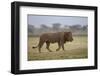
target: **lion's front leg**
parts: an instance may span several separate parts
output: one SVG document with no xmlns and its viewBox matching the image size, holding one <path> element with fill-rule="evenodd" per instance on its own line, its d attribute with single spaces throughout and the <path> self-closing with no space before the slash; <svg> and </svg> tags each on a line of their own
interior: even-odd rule
<svg viewBox="0 0 100 76">
<path fill-rule="evenodd" d="M 62 48 L 65 52 L 64 45 L 64 44 L 62 44 Z"/>
<path fill-rule="evenodd" d="M 46 42 L 46 46 L 47 44 L 46 48 L 51 52 L 53 52 L 49 49 L 50 43 L 48 42 Z"/>
<path fill-rule="evenodd" d="M 65 51 L 64 46 L 64 42 L 61 42 L 62 49 Z"/>
</svg>

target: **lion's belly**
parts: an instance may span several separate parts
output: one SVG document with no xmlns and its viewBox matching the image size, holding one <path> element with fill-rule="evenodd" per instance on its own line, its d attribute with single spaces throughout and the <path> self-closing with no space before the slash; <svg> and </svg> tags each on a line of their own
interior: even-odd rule
<svg viewBox="0 0 100 76">
<path fill-rule="evenodd" d="M 54 38 L 50 37 L 46 40 L 51 43 L 55 43 L 59 41 L 59 39 L 52 37 Z"/>
<path fill-rule="evenodd" d="M 55 41 L 53 40 L 48 42 L 53 43 L 55 43 L 59 41 Z"/>
</svg>

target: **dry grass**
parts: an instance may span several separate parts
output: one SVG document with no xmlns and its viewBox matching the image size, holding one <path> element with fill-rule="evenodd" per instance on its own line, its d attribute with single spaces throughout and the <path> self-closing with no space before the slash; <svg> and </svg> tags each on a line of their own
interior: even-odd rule
<svg viewBox="0 0 100 76">
<path fill-rule="evenodd" d="M 46 49 L 46 45 L 45 43 L 41 49 L 41 52 L 43 53 L 39 53 L 38 48 L 32 49 L 32 46 L 34 46 L 38 45 L 39 41 L 39 37 L 29 37 L 28 40 L 28 58 L 29 62 L 31 60 L 49 60 L 64 59 L 74 59 L 87 58 L 88 56 L 87 41 L 87 36 L 76 36 L 75 38 L 74 36 L 74 41 L 73 42 L 69 42 L 65 43 L 64 47 L 65 45 L 65 51 L 62 50 L 62 48 L 58 51 L 55 50 L 59 47 L 58 46 L 57 43 L 51 44 L 50 46 L 50 50 L 51 48 L 52 52 L 50 52 Z"/>
</svg>

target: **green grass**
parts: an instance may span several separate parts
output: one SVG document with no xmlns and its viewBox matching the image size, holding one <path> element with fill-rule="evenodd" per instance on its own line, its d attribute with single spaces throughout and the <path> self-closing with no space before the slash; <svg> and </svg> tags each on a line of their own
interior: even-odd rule
<svg viewBox="0 0 100 76">
<path fill-rule="evenodd" d="M 34 46 L 38 45 L 39 41 L 39 37 L 29 37 L 28 40 L 28 58 L 29 62 L 31 60 L 51 60 L 66 59 L 77 59 L 84 58 L 88 58 L 88 54 L 87 43 L 87 36 L 74 36 L 73 39 L 74 37 L 74 41 L 72 42 L 67 42 L 64 44 L 65 48 L 65 51 L 62 50 L 62 48 L 58 51 L 55 50 L 58 48 L 58 44 L 57 43 L 51 44 L 50 43 L 50 48 L 52 51 L 53 52 L 49 52 L 46 48 L 46 44 L 45 43 L 41 49 L 41 52 L 43 53 L 39 53 L 38 48 L 32 49 L 32 46 Z"/>
</svg>

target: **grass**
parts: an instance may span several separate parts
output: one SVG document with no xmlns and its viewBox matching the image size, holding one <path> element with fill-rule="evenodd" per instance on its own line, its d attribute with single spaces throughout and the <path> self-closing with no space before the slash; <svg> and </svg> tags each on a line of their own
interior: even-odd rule
<svg viewBox="0 0 100 76">
<path fill-rule="evenodd" d="M 39 37 L 29 37 L 28 40 L 28 59 L 29 61 L 34 60 L 51 60 L 66 59 L 77 59 L 84 58 L 88 58 L 88 54 L 87 43 L 87 36 L 74 36 L 73 39 L 74 37 L 74 41 L 72 42 L 68 42 L 64 44 L 65 48 L 65 51 L 62 50 L 62 48 L 58 51 L 55 50 L 58 48 L 58 44 L 57 43 L 51 44 L 50 43 L 50 48 L 52 51 L 53 52 L 49 52 L 46 48 L 46 44 L 45 43 L 41 49 L 41 52 L 43 53 L 39 53 L 38 48 L 32 49 L 32 46 L 34 46 L 38 45 L 39 41 Z"/>
</svg>

